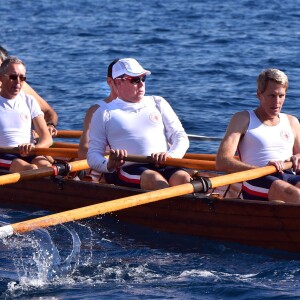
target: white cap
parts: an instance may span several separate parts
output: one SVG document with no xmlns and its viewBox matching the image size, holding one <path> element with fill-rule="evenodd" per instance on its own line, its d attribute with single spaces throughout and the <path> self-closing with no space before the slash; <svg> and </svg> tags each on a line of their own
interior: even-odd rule
<svg viewBox="0 0 300 300">
<path fill-rule="evenodd" d="M 120 76 L 125 74 L 132 77 L 136 77 L 145 74 L 150 76 L 151 72 L 147 70 L 144 69 L 135 59 L 131 58 L 125 58 L 119 60 L 113 65 L 112 72 L 112 78 L 114 79 Z"/>
</svg>

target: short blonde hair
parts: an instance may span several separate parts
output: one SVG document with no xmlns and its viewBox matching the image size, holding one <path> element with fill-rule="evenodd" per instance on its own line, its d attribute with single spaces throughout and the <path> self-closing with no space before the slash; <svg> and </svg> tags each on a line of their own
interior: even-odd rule
<svg viewBox="0 0 300 300">
<path fill-rule="evenodd" d="M 263 70 L 260 74 L 257 79 L 257 90 L 262 93 L 266 90 L 268 82 L 270 81 L 274 81 L 282 85 L 286 88 L 287 91 L 288 87 L 288 78 L 286 74 L 278 69 L 271 68 L 269 69 Z"/>
</svg>

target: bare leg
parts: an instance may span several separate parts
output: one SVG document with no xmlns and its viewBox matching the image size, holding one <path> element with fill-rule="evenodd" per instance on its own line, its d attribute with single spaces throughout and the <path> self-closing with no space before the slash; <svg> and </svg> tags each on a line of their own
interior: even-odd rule
<svg viewBox="0 0 300 300">
<path fill-rule="evenodd" d="M 34 164 L 30 164 L 25 161 L 21 159 L 14 159 L 11 164 L 9 171 L 12 172 L 18 172 L 22 171 L 29 170 L 37 169 L 38 167 Z"/>
<path fill-rule="evenodd" d="M 147 170 L 143 172 L 140 179 L 140 184 L 142 189 L 151 190 L 156 190 L 169 187 L 169 185 L 165 178 L 162 175 L 155 171 L 151 170 Z"/>
<path fill-rule="evenodd" d="M 290 203 L 300 204 L 300 191 L 299 187 L 295 186 L 292 185 L 282 180 L 277 180 L 272 183 L 268 195 L 269 200 L 281 200 L 285 202 Z"/>
<path fill-rule="evenodd" d="M 35 164 L 38 168 L 45 167 L 51 167 L 52 163 L 48 160 L 48 157 L 42 156 L 38 156 L 36 157 L 32 160 L 32 164 Z"/>
<path fill-rule="evenodd" d="M 31 170 L 37 169 L 43 167 L 49 167 L 52 165 L 51 163 L 46 157 L 42 156 L 38 156 L 33 159 L 31 164 L 23 160 L 18 158 L 13 160 L 9 170 L 11 172 L 18 172 L 22 171 Z"/>
<path fill-rule="evenodd" d="M 191 177 L 187 172 L 183 170 L 178 170 L 180 171 L 176 171 L 171 177 L 169 181 L 169 185 L 172 186 L 181 185 L 179 184 L 189 183 L 191 181 Z"/>
</svg>

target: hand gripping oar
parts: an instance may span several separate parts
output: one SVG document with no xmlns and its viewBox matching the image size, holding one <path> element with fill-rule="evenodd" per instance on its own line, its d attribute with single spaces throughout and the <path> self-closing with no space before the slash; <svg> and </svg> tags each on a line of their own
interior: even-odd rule
<svg viewBox="0 0 300 300">
<path fill-rule="evenodd" d="M 216 154 L 208 154 L 202 153 L 204 154 L 190 153 L 186 153 L 183 158 L 190 159 L 207 160 L 212 161 L 216 160 Z M 78 143 L 59 142 L 54 142 L 51 148 L 55 149 L 58 148 L 67 148 L 78 149 L 79 145 Z M 107 151 L 106 155 L 110 154 Z M 238 159 L 237 155 L 236 158 Z"/>
<path fill-rule="evenodd" d="M 190 159 L 210 160 L 212 161 L 216 160 L 216 154 L 206 154 L 186 153 L 183 158 Z M 77 143 L 59 142 L 53 142 L 51 148 L 72 148 L 77 149 L 79 148 L 79 144 Z M 107 156 L 110 153 L 106 153 Z"/>
<path fill-rule="evenodd" d="M 171 158 L 167 158 L 165 162 L 160 164 L 161 165 L 175 166 L 178 167 L 194 169 L 201 170 L 216 170 L 215 165 L 215 161 L 197 160 L 189 159 Z M 148 156 L 139 156 L 129 155 L 123 159 L 126 161 L 128 161 L 142 163 L 153 163 L 152 157 Z"/>
<path fill-rule="evenodd" d="M 247 180 L 250 180 L 276 172 L 276 168 L 273 166 L 267 166 L 265 167 L 239 172 L 211 178 L 201 178 L 201 180 L 159 190 L 136 195 L 101 203 L 84 207 L 42 217 L 13 224 L 0 227 L 0 238 L 7 237 L 19 233 L 19 234 L 34 230 L 38 228 L 47 227 L 67 222 L 73 221 L 128 208 L 140 205 L 162 200 L 191 193 L 200 192 L 207 192 L 209 188 L 214 188 L 219 186 L 231 184 Z M 292 162 L 285 164 L 285 169 L 292 168 Z"/>
<path fill-rule="evenodd" d="M 186 153 L 183 158 L 188 159 L 207 160 L 211 161 L 215 161 L 216 159 L 216 154 L 209 154 L 201 153 L 203 154 L 191 153 Z M 52 149 L 61 148 L 65 148 L 65 149 L 69 148 L 74 149 L 78 149 L 79 145 L 78 143 L 57 142 L 56 142 L 55 141 L 51 147 Z M 71 157 L 77 157 L 75 153 L 77 152 L 75 151 L 71 151 L 70 154 L 67 153 L 66 155 L 75 155 Z M 235 156 L 236 159 L 239 159 L 238 156 Z M 106 155 L 110 154 L 107 151 Z M 55 150 L 53 151 L 57 151 L 59 150 Z"/>
<path fill-rule="evenodd" d="M 166 162 L 161 165 L 167 165 L 181 167 L 196 169 L 203 170 L 215 170 L 215 161 L 196 160 L 188 159 L 168 158 Z M 29 152 L 33 155 L 46 155 L 59 157 L 72 158 L 78 158 L 78 149 L 74 148 L 36 148 Z M 124 159 L 127 161 L 137 162 L 144 163 L 154 163 L 150 156 L 137 156 L 129 155 Z M 0 147 L 0 153 L 19 153 L 19 149 L 16 147 Z M 107 156 L 110 153 L 106 153 Z"/>
<path fill-rule="evenodd" d="M 35 148 L 29 153 L 32 155 L 41 155 L 52 156 L 70 158 L 77 158 L 78 156 L 78 149 L 74 148 Z M 20 153 L 18 147 L 0 147 L 0 153 Z"/>
<path fill-rule="evenodd" d="M 86 169 L 90 168 L 89 167 L 86 160 L 79 160 L 74 162 L 62 163 L 58 163 L 50 167 L 45 167 L 37 169 L 24 171 L 2 175 L 0 177 L 0 185 L 10 184 L 15 183 L 22 180 L 27 180 L 44 177 L 55 175 L 54 176 L 60 175 L 65 176 L 70 172 L 74 172 Z"/>
</svg>

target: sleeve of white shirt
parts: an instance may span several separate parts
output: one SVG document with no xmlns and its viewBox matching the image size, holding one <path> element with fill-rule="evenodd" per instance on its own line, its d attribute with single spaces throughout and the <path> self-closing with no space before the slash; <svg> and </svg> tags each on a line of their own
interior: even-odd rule
<svg viewBox="0 0 300 300">
<path fill-rule="evenodd" d="M 87 160 L 90 167 L 95 170 L 99 172 L 103 172 L 108 173 L 107 166 L 108 159 L 104 157 L 107 144 L 105 129 L 105 118 L 107 118 L 107 112 L 100 107 L 94 112 L 91 122 L 89 132 L 89 143 L 88 147 Z"/>
<path fill-rule="evenodd" d="M 156 97 L 156 102 L 159 106 L 165 128 L 165 132 L 168 142 L 170 145 L 170 149 L 167 151 L 170 156 L 174 158 L 182 158 L 185 154 L 189 146 L 189 140 L 187 135 L 178 117 L 168 102 L 164 98 L 160 97 Z"/>
<path fill-rule="evenodd" d="M 33 119 L 38 116 L 40 115 L 44 116 L 44 114 L 38 102 L 35 97 L 32 96 L 24 93 L 25 92 L 21 92 L 22 97 L 24 97 L 30 110 L 31 115 L 31 119 Z"/>
</svg>

